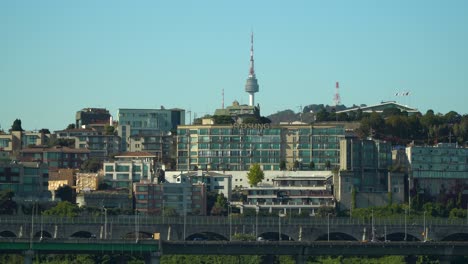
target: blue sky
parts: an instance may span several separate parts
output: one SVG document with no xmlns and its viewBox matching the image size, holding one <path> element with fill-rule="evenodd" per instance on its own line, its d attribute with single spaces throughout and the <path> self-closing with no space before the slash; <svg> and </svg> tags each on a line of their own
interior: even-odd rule
<svg viewBox="0 0 468 264">
<path fill-rule="evenodd" d="M 443 113 L 453 110 L 463 114 L 468 113 L 466 101 L 468 97 L 468 0 L 437 1 L 408 0 L 378 1 L 372 0 L 296 1 L 95 1 L 38 1 L 0 0 L 0 128 L 7 130 L 16 118 L 20 118 L 25 129 L 62 129 L 74 121 L 76 111 L 86 107 L 101 107 L 109 109 L 115 117 L 119 108 L 184 108 L 199 116 L 212 113 L 221 106 L 223 88 L 226 106 L 236 100 L 247 105 L 249 96 L 243 90 L 248 73 L 251 29 L 255 34 L 255 63 L 260 92 L 256 94 L 256 102 L 261 105 L 262 115 L 268 115 L 287 108 L 298 112 L 299 107 L 311 104 L 332 104 L 336 81 L 340 81 L 340 93 L 343 104 L 376 104 L 383 100 L 394 100 L 417 108 L 424 112 L 429 109 Z M 395 97 L 395 93 L 409 91 L 411 95 L 407 97 Z"/>
</svg>

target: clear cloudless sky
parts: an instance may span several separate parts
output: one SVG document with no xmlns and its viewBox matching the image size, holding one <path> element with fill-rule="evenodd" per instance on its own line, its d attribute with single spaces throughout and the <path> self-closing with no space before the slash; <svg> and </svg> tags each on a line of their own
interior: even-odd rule
<svg viewBox="0 0 468 264">
<path fill-rule="evenodd" d="M 22 119 L 23 129 L 30 130 L 44 128 L 59 130 L 74 122 L 76 111 L 88 107 L 107 108 L 115 118 L 119 108 L 181 108 L 192 111 L 192 118 L 212 113 L 222 105 L 222 88 L 226 107 L 236 100 L 244 104 L 248 104 L 248 95 L 243 89 L 248 75 L 251 31 L 255 34 L 255 68 L 260 88 L 255 98 L 265 116 L 287 108 L 299 112 L 299 107 L 311 104 L 332 104 L 335 91 L 335 82 L 339 80 L 342 103 L 348 106 L 355 104 L 371 105 L 390 100 L 415 107 L 424 113 L 429 109 L 442 113 L 453 110 L 461 114 L 468 114 L 468 0 L 403 0 L 381 1 L 372 0 L 236 1 L 119 1 L 115 0 L 49 1 L 0 0 L 0 128 L 8 130 L 16 118 Z M 410 92 L 410 96 L 396 97 L 396 92 Z"/>
</svg>

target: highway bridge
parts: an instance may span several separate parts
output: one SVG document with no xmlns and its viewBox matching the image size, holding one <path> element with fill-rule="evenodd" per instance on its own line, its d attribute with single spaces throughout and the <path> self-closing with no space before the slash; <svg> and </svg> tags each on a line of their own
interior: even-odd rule
<svg viewBox="0 0 468 264">
<path fill-rule="evenodd" d="M 206 240 L 229 241 L 236 234 L 249 234 L 269 240 L 283 240 L 304 242 L 325 241 L 366 241 L 370 240 L 383 241 L 456 241 L 460 242 L 468 241 L 468 222 L 464 219 L 399 217 L 369 220 L 364 221 L 359 219 L 349 218 L 327 217 L 294 218 L 286 217 L 205 217 L 188 216 L 184 217 L 156 217 L 133 215 L 129 216 L 110 216 L 63 218 L 52 216 L 18 216 L 0 217 L 0 237 L 11 238 L 19 238 L 38 237 L 59 239 L 72 238 L 121 239 L 150 239 L 155 232 L 160 234 L 161 239 L 169 241 Z"/>
<path fill-rule="evenodd" d="M 442 263 L 450 263 L 450 259 L 456 256 L 465 256 L 468 251 L 468 243 L 464 242 L 380 242 L 323 241 L 309 242 L 285 241 L 178 241 L 146 240 L 124 240 L 54 239 L 39 240 L 35 239 L 3 238 L 0 242 L 0 252 L 23 254 L 26 264 L 31 264 L 35 254 L 130 254 L 143 256 L 147 264 L 158 264 L 162 254 L 173 255 L 263 255 L 267 256 L 284 255 L 294 256 L 298 264 L 305 263 L 308 256 L 338 256 L 353 256 L 416 255 L 437 256 Z"/>
</svg>

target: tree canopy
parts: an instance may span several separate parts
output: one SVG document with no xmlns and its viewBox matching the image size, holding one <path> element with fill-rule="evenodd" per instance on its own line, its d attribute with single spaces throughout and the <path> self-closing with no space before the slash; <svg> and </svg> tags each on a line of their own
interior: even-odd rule
<svg viewBox="0 0 468 264">
<path fill-rule="evenodd" d="M 15 201 L 13 201 L 14 194 L 15 193 L 9 190 L 2 190 L 4 191 L 0 191 L 0 214 L 13 214 L 15 213 L 17 209 L 17 205 Z"/>
<path fill-rule="evenodd" d="M 251 185 L 255 186 L 264 179 L 264 173 L 261 169 L 260 165 L 257 163 L 256 163 L 251 166 L 247 175 L 248 180 Z"/>
<path fill-rule="evenodd" d="M 78 207 L 75 205 L 67 201 L 61 201 L 63 202 L 59 202 L 56 206 L 49 209 L 43 212 L 44 215 L 51 215 L 63 217 L 74 217 L 78 216 L 80 211 Z"/>
<path fill-rule="evenodd" d="M 226 215 L 227 211 L 228 201 L 227 203 L 227 198 L 221 193 L 216 196 L 216 201 L 214 205 L 211 210 L 211 215 Z"/>
<path fill-rule="evenodd" d="M 15 119 L 12 125 L 11 130 L 12 131 L 24 131 L 22 127 L 22 124 L 20 119 Z"/>
<path fill-rule="evenodd" d="M 91 159 L 86 160 L 82 163 L 81 168 L 84 172 L 92 172 L 96 173 L 101 167 L 102 164 L 101 163 L 98 159 L 94 158 L 89 158 Z"/>
<path fill-rule="evenodd" d="M 62 185 L 64 186 L 60 186 L 55 192 L 55 196 L 61 199 L 61 201 L 67 201 L 71 203 L 74 203 L 75 201 L 74 197 L 74 193 L 73 189 L 70 186 L 66 185 Z"/>
</svg>

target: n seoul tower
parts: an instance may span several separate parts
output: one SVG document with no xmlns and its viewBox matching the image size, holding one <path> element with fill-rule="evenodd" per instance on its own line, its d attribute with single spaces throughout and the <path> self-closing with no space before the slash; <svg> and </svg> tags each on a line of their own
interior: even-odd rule
<svg viewBox="0 0 468 264">
<path fill-rule="evenodd" d="M 258 82 L 255 75 L 254 66 L 254 59 L 253 50 L 254 52 L 253 45 L 253 31 L 251 34 L 251 42 L 250 63 L 250 67 L 249 74 L 248 78 L 246 82 L 245 89 L 246 92 L 249 93 L 249 106 L 254 106 L 254 94 L 259 91 L 259 87 Z"/>
</svg>

